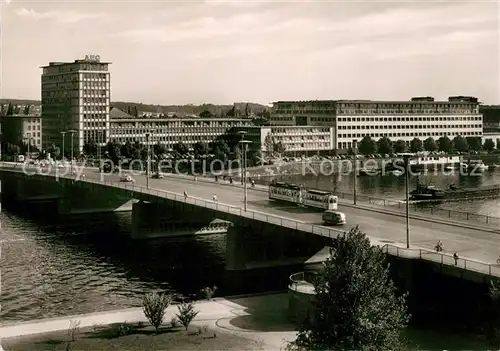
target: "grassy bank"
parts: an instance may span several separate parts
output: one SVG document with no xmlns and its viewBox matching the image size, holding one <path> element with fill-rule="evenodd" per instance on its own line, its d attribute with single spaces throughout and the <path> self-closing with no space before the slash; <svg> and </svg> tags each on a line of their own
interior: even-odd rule
<svg viewBox="0 0 500 351">
<path fill-rule="evenodd" d="M 137 323 L 135 324 L 117 324 L 103 327 L 95 326 L 91 328 L 77 329 L 73 336 L 71 330 L 7 339 L 2 342 L 5 351 L 53 351 L 57 350 L 74 351 L 106 351 L 110 350 L 135 351 L 146 350 L 150 351 L 159 350 L 181 350 L 185 351 L 196 350 L 263 350 L 262 343 L 232 334 L 219 331 L 215 332 L 207 327 L 191 328 L 188 332 L 181 327 L 165 327 L 157 335 L 152 327 Z"/>
</svg>

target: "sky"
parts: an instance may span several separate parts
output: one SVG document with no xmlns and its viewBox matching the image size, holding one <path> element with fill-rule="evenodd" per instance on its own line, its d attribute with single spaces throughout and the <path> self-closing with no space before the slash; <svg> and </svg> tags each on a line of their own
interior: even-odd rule
<svg viewBox="0 0 500 351">
<path fill-rule="evenodd" d="M 439 100 L 455 95 L 471 95 L 488 104 L 500 103 L 499 8 L 498 1 L 320 1 L 262 1 L 257 0 L 225 1 L 210 0 L 206 1 L 141 1 L 85 0 L 43 1 L 1 0 L 1 64 L 0 97 L 6 98 L 40 99 L 40 67 L 51 61 L 72 61 L 88 54 L 99 54 L 102 60 L 111 62 L 111 101 L 128 101 L 158 104 L 228 104 L 245 101 L 267 104 L 280 100 L 332 100 L 341 99 L 408 100 L 413 96 L 432 96 Z"/>
</svg>

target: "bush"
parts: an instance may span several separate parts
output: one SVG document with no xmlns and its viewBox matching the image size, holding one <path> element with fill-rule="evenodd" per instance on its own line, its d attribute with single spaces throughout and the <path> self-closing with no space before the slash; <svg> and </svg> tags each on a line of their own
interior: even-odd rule
<svg viewBox="0 0 500 351">
<path fill-rule="evenodd" d="M 194 304 L 192 303 L 183 303 L 179 305 L 178 304 L 178 309 L 179 313 L 176 315 L 178 320 L 184 327 L 187 331 L 189 325 L 199 312 L 194 309 Z"/>
<path fill-rule="evenodd" d="M 163 322 L 165 314 L 165 309 L 171 304 L 172 298 L 170 295 L 157 293 L 149 293 L 144 295 L 142 304 L 144 313 L 147 319 L 155 329 L 158 334 L 159 328 Z"/>
<path fill-rule="evenodd" d="M 215 294 L 218 288 L 215 286 L 211 287 L 213 288 L 207 287 L 206 287 L 200 290 L 200 292 L 201 296 L 208 300 L 211 300 Z"/>
</svg>

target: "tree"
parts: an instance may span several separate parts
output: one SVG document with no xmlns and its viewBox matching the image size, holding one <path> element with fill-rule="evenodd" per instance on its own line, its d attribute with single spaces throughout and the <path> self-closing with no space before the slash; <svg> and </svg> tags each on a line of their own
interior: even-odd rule
<svg viewBox="0 0 500 351">
<path fill-rule="evenodd" d="M 273 151 L 281 157 L 285 153 L 286 149 L 285 145 L 280 141 L 279 142 L 275 142 L 273 146 Z"/>
<path fill-rule="evenodd" d="M 380 138 L 378 142 L 377 143 L 378 148 L 378 152 L 382 154 L 389 154 L 393 152 L 393 147 L 392 142 L 389 138 L 384 136 L 385 137 Z"/>
<path fill-rule="evenodd" d="M 145 150 L 144 146 L 139 142 L 137 141 L 133 144 L 132 145 L 130 158 L 135 159 L 140 159 L 142 158 L 143 150 Z"/>
<path fill-rule="evenodd" d="M 166 147 L 158 141 L 154 146 L 153 144 L 153 151 L 155 155 L 161 155 L 166 153 Z"/>
<path fill-rule="evenodd" d="M 155 293 L 149 293 L 144 295 L 142 303 L 143 310 L 144 314 L 148 320 L 154 327 L 158 334 L 160 326 L 163 322 L 166 308 L 171 304 L 172 298 L 170 295 Z"/>
<path fill-rule="evenodd" d="M 212 114 L 213 113 L 207 110 L 205 110 L 203 111 L 199 114 L 200 119 L 201 118 L 212 118 L 215 116 Z"/>
<path fill-rule="evenodd" d="M 436 142 L 432 137 L 429 137 L 424 141 L 423 146 L 426 151 L 433 152 L 437 150 L 438 148 L 438 146 Z"/>
<path fill-rule="evenodd" d="M 9 102 L 7 110 L 7 114 L 5 115 L 10 116 L 14 114 L 14 107 L 11 102 Z"/>
<path fill-rule="evenodd" d="M 251 109 L 248 103 L 247 103 L 245 107 L 245 116 L 250 116 L 251 114 Z"/>
<path fill-rule="evenodd" d="M 57 158 L 59 157 L 61 153 L 60 148 L 55 145 L 56 144 L 51 144 L 48 148 L 47 152 L 50 153 L 52 158 Z"/>
<path fill-rule="evenodd" d="M 407 145 L 405 141 L 403 140 L 397 140 L 393 145 L 394 152 L 397 153 L 405 153 L 407 149 Z"/>
<path fill-rule="evenodd" d="M 496 144 L 496 149 L 499 150 L 500 150 L 500 139 L 497 139 Z"/>
<path fill-rule="evenodd" d="M 238 146 L 234 148 L 233 159 L 236 160 L 241 160 L 242 155 L 242 151 L 239 146 Z"/>
<path fill-rule="evenodd" d="M 485 151 L 490 152 L 495 148 L 495 144 L 493 140 L 491 139 L 486 139 L 483 146 L 484 150 L 487 150 Z"/>
<path fill-rule="evenodd" d="M 117 164 L 119 159 L 121 155 L 120 153 L 121 149 L 121 145 L 118 141 L 114 140 L 113 141 L 109 141 L 106 145 L 106 151 L 108 154 L 109 159 L 114 163 Z"/>
<path fill-rule="evenodd" d="M 377 149 L 377 146 L 375 141 L 368 135 L 366 135 L 359 143 L 358 148 L 360 153 L 364 155 L 368 155 L 376 153 Z"/>
<path fill-rule="evenodd" d="M 356 227 L 332 240 L 330 256 L 324 264 L 324 268 L 314 283 L 316 293 L 312 303 L 311 318 L 306 319 L 301 327 L 297 339 L 292 343 L 299 349 L 308 350 L 404 350 L 402 333 L 409 321 L 406 304 L 406 294 L 397 297 L 396 288 L 389 275 L 389 268 L 383 250 L 379 247 L 371 245 L 369 238 Z"/>
<path fill-rule="evenodd" d="M 179 321 L 185 328 L 187 330 L 189 325 L 199 312 L 194 309 L 194 304 L 192 303 L 183 303 L 177 306 L 179 311 L 176 315 Z"/>
<path fill-rule="evenodd" d="M 438 143 L 437 141 L 439 151 L 443 151 L 443 152 L 447 153 L 451 152 L 453 148 L 453 144 L 451 140 L 446 136 L 445 136 L 438 138 Z"/>
<path fill-rule="evenodd" d="M 219 139 L 214 146 L 214 152 L 216 159 L 220 160 L 221 161 L 225 164 L 227 162 L 228 158 L 228 154 L 230 153 L 230 149 L 226 142 L 222 139 Z"/>
<path fill-rule="evenodd" d="M 423 145 L 422 141 L 418 138 L 415 138 L 411 140 L 410 145 L 410 151 L 413 153 L 417 153 L 423 150 Z"/>
<path fill-rule="evenodd" d="M 88 142 L 83 145 L 83 152 L 87 155 L 93 155 L 97 154 L 97 145 L 94 140 L 89 140 Z"/>
<path fill-rule="evenodd" d="M 469 149 L 469 147 L 465 138 L 459 135 L 457 135 L 453 140 L 453 148 L 458 152 L 467 152 Z"/>
<path fill-rule="evenodd" d="M 195 143 L 193 148 L 194 150 L 195 156 L 199 158 L 202 155 L 206 155 L 208 152 L 208 146 L 206 143 L 200 142 L 196 142 L 198 143 Z"/>
<path fill-rule="evenodd" d="M 249 166 L 253 166 L 262 165 L 262 154 L 260 149 L 251 149 L 253 150 L 249 150 L 248 157 L 248 164 Z"/>
<path fill-rule="evenodd" d="M 183 142 L 180 141 L 174 145 L 173 148 L 174 152 L 175 152 L 181 155 L 184 155 L 189 151 L 188 148 Z"/>
<path fill-rule="evenodd" d="M 226 114 L 227 117 L 236 117 L 236 109 L 234 104 L 232 107 Z"/>
<path fill-rule="evenodd" d="M 263 150 L 268 157 L 272 157 L 274 154 L 274 146 L 275 142 L 271 132 L 270 133 L 269 131 L 264 140 L 263 149 Z"/>
<path fill-rule="evenodd" d="M 133 145 L 129 142 L 131 141 L 126 141 L 121 147 L 120 151 L 121 155 L 125 157 L 126 158 L 132 158 L 133 154 Z"/>
<path fill-rule="evenodd" d="M 476 137 L 470 136 L 472 137 L 466 137 L 466 139 L 465 139 L 468 145 L 470 150 L 475 151 L 480 151 L 482 148 L 482 138 L 480 137 Z"/>
</svg>

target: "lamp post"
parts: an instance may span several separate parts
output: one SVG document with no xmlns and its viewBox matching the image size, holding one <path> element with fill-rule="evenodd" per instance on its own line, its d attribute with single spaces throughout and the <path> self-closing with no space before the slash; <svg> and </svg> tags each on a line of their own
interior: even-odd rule
<svg viewBox="0 0 500 351">
<path fill-rule="evenodd" d="M 244 211 L 247 211 L 247 179 L 246 174 L 247 154 L 247 145 L 251 143 L 251 141 L 245 140 L 241 140 L 240 143 L 243 147 L 243 173 L 242 175 L 244 187 Z"/>
<path fill-rule="evenodd" d="M 65 145 L 65 137 L 66 131 L 61 131 L 60 133 L 62 136 L 62 161 L 64 161 L 64 157 Z"/>
<path fill-rule="evenodd" d="M 151 136 L 153 131 L 151 131 L 145 134 L 146 138 L 147 152 L 147 160 L 146 179 L 146 184 L 147 190 L 149 187 L 149 183 L 150 165 L 150 145 L 149 141 L 150 137 Z"/>
<path fill-rule="evenodd" d="M 67 132 L 71 134 L 71 172 L 73 172 L 73 162 L 74 158 L 73 155 L 74 139 L 73 141 L 74 133 L 78 132 L 75 130 L 68 130 Z"/>
<path fill-rule="evenodd" d="M 27 145 L 27 159 L 29 165 L 30 155 L 30 147 L 31 137 L 31 133 L 26 133 L 26 139 L 28 140 Z"/>
<path fill-rule="evenodd" d="M 405 184 L 406 206 L 406 244 L 407 248 L 410 248 L 410 236 L 409 215 L 409 174 L 410 168 L 409 164 L 410 154 L 403 154 L 404 161 L 405 167 Z"/>
<path fill-rule="evenodd" d="M 356 205 L 357 203 L 357 172 L 358 174 L 357 165 L 357 141 L 355 138 L 352 142 L 353 153 L 354 155 L 354 175 L 353 194 L 353 204 Z"/>
<path fill-rule="evenodd" d="M 240 143 L 244 141 L 244 138 L 247 133 L 247 131 L 238 131 L 237 134 L 241 136 L 241 138 Z M 243 165 L 244 163 L 243 150 L 239 150 L 241 151 L 240 162 L 241 167 L 245 167 Z M 242 186 L 244 183 L 244 179 L 243 181 L 244 176 L 242 176 L 241 178 L 241 182 Z"/>
<path fill-rule="evenodd" d="M 97 156 L 100 163 L 101 160 L 101 145 L 102 135 L 102 131 L 98 131 L 97 149 Z"/>
</svg>

